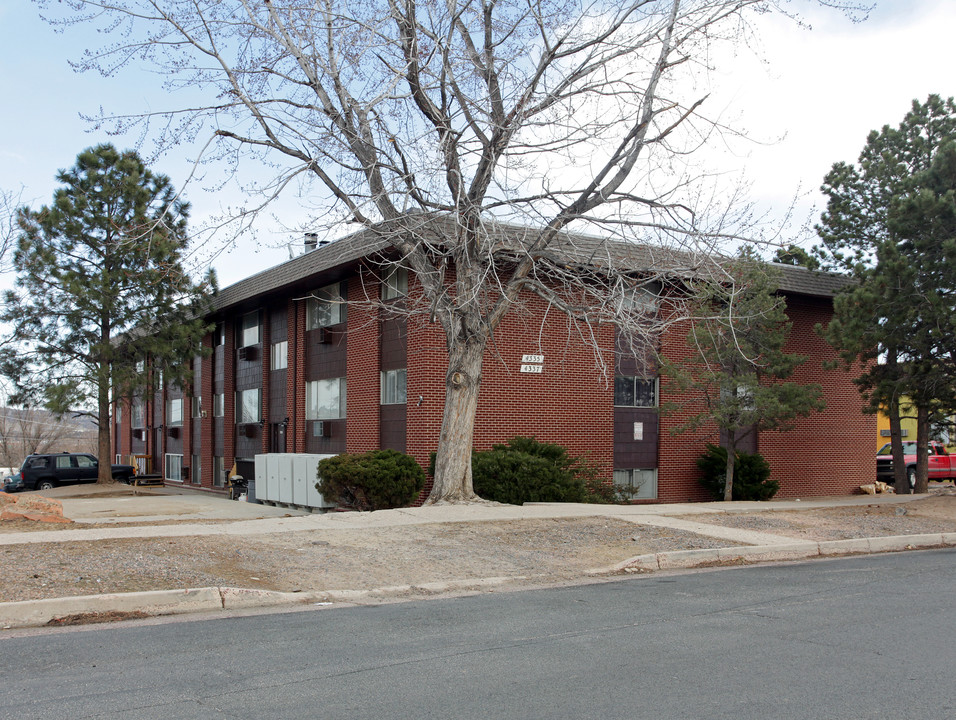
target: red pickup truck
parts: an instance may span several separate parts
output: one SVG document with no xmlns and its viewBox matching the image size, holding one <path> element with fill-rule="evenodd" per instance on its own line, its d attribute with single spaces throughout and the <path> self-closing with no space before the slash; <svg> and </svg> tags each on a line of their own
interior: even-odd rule
<svg viewBox="0 0 956 720">
<path fill-rule="evenodd" d="M 956 479 L 956 455 L 950 455 L 942 444 L 935 442 L 930 442 L 928 446 L 928 480 L 937 480 Z M 891 443 L 887 443 L 877 452 L 877 479 L 890 484 L 894 484 Z M 916 473 L 916 443 L 912 441 L 903 442 L 906 475 L 911 487 L 915 487 Z"/>
</svg>

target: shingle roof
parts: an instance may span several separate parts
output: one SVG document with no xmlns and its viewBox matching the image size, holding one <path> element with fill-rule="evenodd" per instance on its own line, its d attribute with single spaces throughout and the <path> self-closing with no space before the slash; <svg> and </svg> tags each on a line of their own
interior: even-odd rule
<svg viewBox="0 0 956 720">
<path fill-rule="evenodd" d="M 278 292 L 292 285 L 324 284 L 323 273 L 333 282 L 332 272 L 354 265 L 366 257 L 383 256 L 391 247 L 387 238 L 391 228 L 384 225 L 371 229 L 364 229 L 329 243 L 221 289 L 213 302 L 214 310 L 224 310 Z M 625 270 L 662 273 L 676 278 L 697 276 L 716 266 L 717 259 L 710 255 L 645 244 L 625 242 L 592 235 L 564 232 L 541 253 L 561 264 L 584 265 L 597 268 L 612 266 Z M 780 290 L 785 293 L 822 297 L 831 297 L 849 282 L 844 276 L 787 265 L 775 265 L 781 272 Z M 403 218 L 401 222 L 412 231 L 446 244 L 455 236 L 451 218 L 420 215 Z M 493 230 L 502 250 L 519 252 L 534 251 L 534 242 L 540 230 L 514 225 L 496 224 Z"/>
</svg>

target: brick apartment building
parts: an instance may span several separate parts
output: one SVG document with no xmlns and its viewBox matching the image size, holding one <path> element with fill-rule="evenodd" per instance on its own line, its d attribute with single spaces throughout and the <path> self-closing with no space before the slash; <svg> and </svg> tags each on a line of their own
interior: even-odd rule
<svg viewBox="0 0 956 720">
<path fill-rule="evenodd" d="M 384 270 L 380 260 L 387 243 L 365 232 L 322 245 L 220 291 L 211 316 L 216 330 L 203 340 L 212 353 L 192 360 L 194 376 L 191 388 L 162 387 L 151 397 L 125 402 L 116 414 L 114 445 L 118 456 L 147 458 L 152 471 L 164 473 L 167 485 L 181 484 L 212 491 L 221 488 L 232 464 L 265 452 L 343 453 L 390 447 L 408 453 L 425 466 L 436 445 L 442 416 L 447 358 L 442 328 L 423 317 L 390 310 L 389 304 L 412 302 L 419 291 L 414 276 L 402 269 Z M 531 295 L 503 321 L 485 355 L 474 443 L 480 449 L 520 434 L 563 445 L 601 467 L 606 477 L 638 486 L 637 499 L 675 502 L 708 500 L 697 480 L 695 461 L 707 442 L 719 438 L 715 426 L 675 435 L 672 430 L 682 419 L 680 412 L 659 414 L 659 406 L 675 399 L 666 378 L 655 377 L 616 350 L 616 330 L 610 325 L 599 327 L 596 341 L 615 369 L 615 379 L 599 372 L 593 349 L 577 340 L 564 315 L 546 309 L 543 301 Z M 836 354 L 815 332 L 814 325 L 828 322 L 839 278 L 786 266 L 780 286 L 793 325 L 788 350 L 809 356 L 793 379 L 823 385 L 827 409 L 799 421 L 787 432 L 761 432 L 750 444 L 767 458 L 781 486 L 778 497 L 844 494 L 873 479 L 875 418 L 861 413 L 862 402 L 849 373 L 824 367 Z M 661 337 L 661 352 L 672 359 L 689 353 L 683 333 L 674 330 Z M 626 251 L 636 273 L 650 260 L 628 245 Z"/>
</svg>

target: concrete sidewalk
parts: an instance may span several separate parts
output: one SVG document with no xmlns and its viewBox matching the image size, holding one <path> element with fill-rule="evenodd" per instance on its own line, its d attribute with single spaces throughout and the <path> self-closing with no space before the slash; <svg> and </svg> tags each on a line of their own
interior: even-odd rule
<svg viewBox="0 0 956 720">
<path fill-rule="evenodd" d="M 594 575 L 696 567 L 727 563 L 772 561 L 932 547 L 956 546 L 956 532 L 818 542 L 802 540 L 784 535 L 725 527 L 693 521 L 686 516 L 720 513 L 749 513 L 908 503 L 926 496 L 857 496 L 749 503 L 745 502 L 639 505 L 533 504 L 518 506 L 484 504 L 437 506 L 378 511 L 313 514 L 299 510 L 232 501 L 211 494 L 163 489 L 136 492 L 135 496 L 94 489 L 78 497 L 66 487 L 44 494 L 61 500 L 65 514 L 79 525 L 67 530 L 0 533 L 0 546 L 116 539 L 225 535 L 236 536 L 320 530 L 386 528 L 421 524 L 568 518 L 605 517 L 642 525 L 677 529 L 726 541 L 726 547 L 703 550 L 683 550 L 636 556 L 610 567 L 593 569 Z M 68 616 L 119 618 L 294 604 L 356 602 L 410 591 L 409 585 L 358 591 L 313 591 L 296 593 L 221 587 L 182 589 L 58 598 L 0 604 L 0 629 L 37 626 Z M 468 591 L 516 579 L 491 577 L 467 581 L 417 584 L 414 588 L 433 592 Z"/>
</svg>

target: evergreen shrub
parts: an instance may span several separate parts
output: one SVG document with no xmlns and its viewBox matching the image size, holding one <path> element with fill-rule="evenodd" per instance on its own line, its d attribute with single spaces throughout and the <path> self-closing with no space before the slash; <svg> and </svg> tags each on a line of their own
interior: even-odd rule
<svg viewBox="0 0 956 720">
<path fill-rule="evenodd" d="M 424 486 L 424 472 L 415 460 L 409 456 L 394 450 L 377 450 L 361 454 L 342 454 L 321 460 L 318 466 L 318 481 L 315 487 L 324 497 L 344 507 L 366 511 L 407 506 L 418 496 Z"/>
<path fill-rule="evenodd" d="M 770 466 L 764 457 L 758 453 L 752 454 L 738 451 L 735 456 L 732 500 L 768 500 L 774 496 L 779 488 L 779 482 L 770 478 Z M 697 459 L 696 464 L 701 473 L 699 481 L 716 500 L 723 500 L 726 480 L 727 451 L 723 447 L 708 443 L 706 452 Z"/>
<path fill-rule="evenodd" d="M 570 456 L 565 448 L 556 444 L 540 442 L 533 438 L 518 436 L 503 444 L 496 444 L 489 450 L 472 453 L 473 488 L 476 494 L 485 499 L 510 504 L 521 504 L 527 502 L 613 502 L 618 498 L 612 486 L 603 484 L 598 477 L 596 469 L 579 458 Z M 434 473 L 434 455 L 431 469 Z"/>
</svg>

